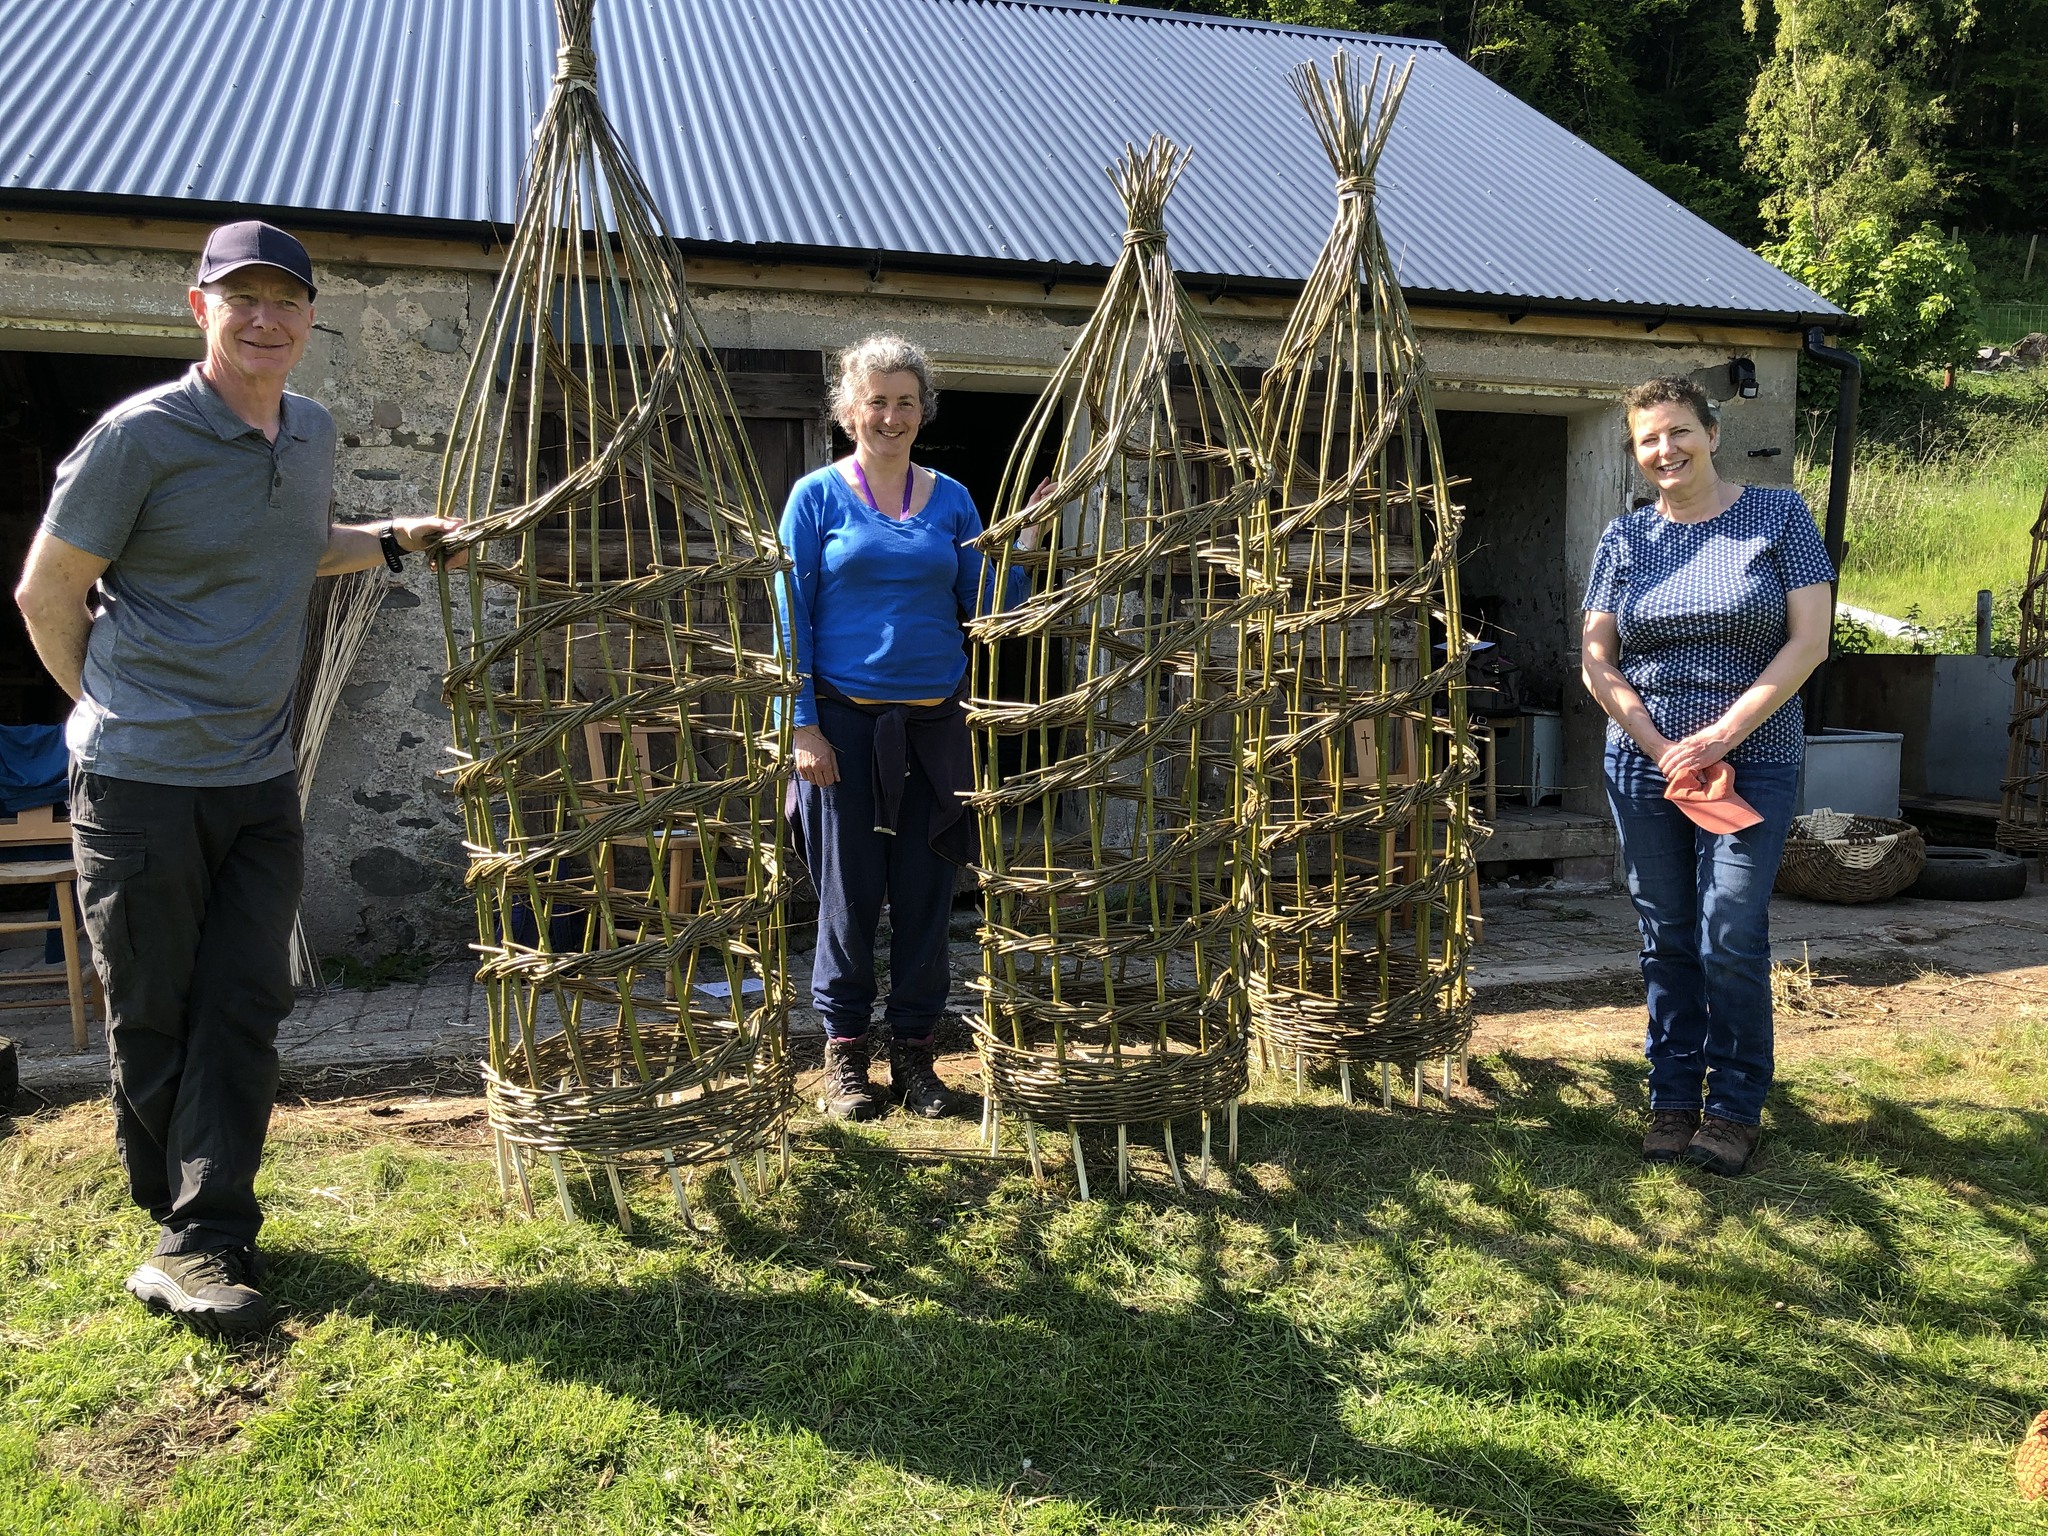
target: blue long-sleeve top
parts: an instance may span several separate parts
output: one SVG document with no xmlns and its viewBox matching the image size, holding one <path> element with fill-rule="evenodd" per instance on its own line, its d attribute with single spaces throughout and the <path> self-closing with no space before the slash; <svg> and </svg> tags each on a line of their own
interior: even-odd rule
<svg viewBox="0 0 2048 1536">
<path fill-rule="evenodd" d="M 901 522 L 876 511 L 829 465 L 793 485 L 780 524 L 780 539 L 794 567 L 778 588 L 778 607 L 799 678 L 794 725 L 818 724 L 816 682 L 821 677 L 848 698 L 891 702 L 944 699 L 958 686 L 968 664 L 962 618 L 994 609 L 994 576 L 971 542 L 984 528 L 967 488 L 941 472 L 923 509 Z M 1028 593 L 1028 571 L 1013 567 L 1000 607 L 1011 608 Z"/>
</svg>

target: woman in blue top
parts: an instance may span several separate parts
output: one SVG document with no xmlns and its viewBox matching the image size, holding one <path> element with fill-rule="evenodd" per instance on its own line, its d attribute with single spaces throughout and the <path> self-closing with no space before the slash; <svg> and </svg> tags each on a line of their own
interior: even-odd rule
<svg viewBox="0 0 2048 1536">
<path fill-rule="evenodd" d="M 972 499 L 961 483 L 911 462 L 911 447 L 937 400 L 922 350 L 899 337 L 875 335 L 842 353 L 831 409 L 854 444 L 853 454 L 796 482 L 781 520 L 780 539 L 794 566 L 780 595 L 785 634 L 799 673 L 793 739 L 802 848 L 821 902 L 811 991 L 827 1030 L 825 1107 L 834 1118 L 867 1119 L 886 1109 L 885 1095 L 869 1079 L 868 1031 L 876 995 L 875 941 L 885 901 L 891 917 L 889 1094 L 913 1113 L 938 1118 L 962 1106 L 934 1071 L 931 1039 L 951 986 L 947 938 L 956 867 L 974 858 L 974 825 L 958 796 L 973 783 L 963 702 L 968 661 L 962 618 L 992 603 L 982 557 L 971 543 L 984 529 Z M 1020 535 L 1019 548 L 1036 548 L 1036 528 Z"/>
<path fill-rule="evenodd" d="M 1797 492 L 1725 482 L 1716 472 L 1717 411 L 1696 384 L 1676 377 L 1652 380 L 1628 392 L 1623 403 L 1630 447 L 1659 500 L 1618 517 L 1602 534 L 1583 606 L 1582 677 L 1609 719 L 1606 778 L 1631 896 L 1640 916 L 1647 997 L 1650 1124 L 1641 1148 L 1648 1161 L 1680 1160 L 1729 1176 L 1743 1172 L 1754 1149 L 1773 1066 L 1768 904 L 1793 810 L 1805 736 L 1798 690 L 1829 650 L 1834 573 L 1808 509 Z M 1738 831 L 1708 831 L 1664 794 L 1724 761 L 1733 769 L 1733 792 L 1762 818 Z"/>
</svg>

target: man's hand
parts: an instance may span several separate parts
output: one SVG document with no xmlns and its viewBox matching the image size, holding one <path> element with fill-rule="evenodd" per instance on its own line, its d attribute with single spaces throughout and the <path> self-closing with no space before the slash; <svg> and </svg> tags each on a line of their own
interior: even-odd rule
<svg viewBox="0 0 2048 1536">
<path fill-rule="evenodd" d="M 1030 523 L 1021 530 L 1015 543 L 1019 552 L 1032 552 L 1039 548 L 1057 515 L 1057 508 L 1051 508 L 1041 521 Z M 1048 477 L 1041 480 L 1031 493 L 1025 508 L 1027 514 L 1047 500 L 1054 488 L 1054 481 Z"/>
<path fill-rule="evenodd" d="M 319 576 L 334 576 L 377 567 L 385 559 L 379 542 L 385 523 L 332 523 L 327 546 L 318 567 Z M 462 525 L 457 521 L 439 518 L 403 518 L 391 520 L 388 525 L 401 550 L 409 552 L 428 551 L 430 560 L 439 560 L 433 552 L 440 541 Z M 444 559 L 447 569 L 460 569 L 468 563 L 468 549 L 457 550 Z"/>
<path fill-rule="evenodd" d="M 801 726 L 793 728 L 792 747 L 797 774 L 804 782 L 820 787 L 829 787 L 838 783 L 839 777 L 835 750 L 818 726 Z"/>
<path fill-rule="evenodd" d="M 408 552 L 432 551 L 442 539 L 462 526 L 459 521 L 443 518 L 392 519 L 390 526 L 401 548 Z M 462 569 L 468 562 L 468 549 L 460 549 L 436 564 L 444 563 L 448 569 Z"/>
</svg>

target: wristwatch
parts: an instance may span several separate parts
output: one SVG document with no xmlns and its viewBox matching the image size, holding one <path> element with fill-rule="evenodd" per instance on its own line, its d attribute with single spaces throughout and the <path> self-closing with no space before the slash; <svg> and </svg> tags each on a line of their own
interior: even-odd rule
<svg viewBox="0 0 2048 1536">
<path fill-rule="evenodd" d="M 388 525 L 379 533 L 378 541 L 384 561 L 390 571 L 398 573 L 403 571 L 402 550 L 393 528 Z"/>
</svg>

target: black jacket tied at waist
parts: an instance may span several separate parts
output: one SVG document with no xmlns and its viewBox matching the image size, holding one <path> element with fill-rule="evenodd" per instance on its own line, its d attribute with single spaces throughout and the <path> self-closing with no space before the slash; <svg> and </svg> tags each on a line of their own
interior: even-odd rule
<svg viewBox="0 0 2048 1536">
<path fill-rule="evenodd" d="M 821 678 L 814 680 L 818 696 L 874 718 L 873 775 L 876 831 L 896 836 L 904 788 L 913 753 L 934 791 L 926 837 L 931 848 L 956 866 L 974 863 L 979 851 L 978 828 L 963 799 L 974 787 L 971 746 L 964 705 L 969 681 L 965 673 L 951 696 L 937 705 L 855 702 Z"/>
</svg>

